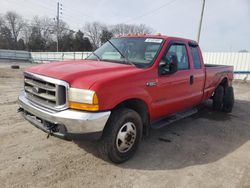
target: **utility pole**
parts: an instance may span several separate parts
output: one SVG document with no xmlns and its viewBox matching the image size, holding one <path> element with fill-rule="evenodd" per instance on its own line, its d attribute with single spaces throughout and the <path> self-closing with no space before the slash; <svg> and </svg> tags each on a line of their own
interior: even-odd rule
<svg viewBox="0 0 250 188">
<path fill-rule="evenodd" d="M 199 24 L 199 28 L 197 37 L 197 41 L 199 44 L 200 38 L 201 28 L 202 26 L 203 16 L 205 5 L 205 0 L 203 0 L 202 8 L 200 20 Z"/>
<path fill-rule="evenodd" d="M 60 16 L 59 11 L 59 2 L 57 2 L 57 17 L 56 15 L 57 28 L 56 33 L 57 31 L 57 53 L 59 50 L 59 14 Z"/>
</svg>

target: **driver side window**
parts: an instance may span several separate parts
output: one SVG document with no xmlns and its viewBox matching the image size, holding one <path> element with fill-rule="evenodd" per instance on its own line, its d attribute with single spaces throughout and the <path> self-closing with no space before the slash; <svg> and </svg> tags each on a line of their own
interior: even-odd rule
<svg viewBox="0 0 250 188">
<path fill-rule="evenodd" d="M 184 44 L 172 44 L 168 50 L 168 51 L 165 56 L 164 58 L 163 56 L 164 60 L 169 59 L 170 56 L 175 55 L 176 55 L 178 61 L 177 66 L 178 64 L 178 70 L 185 70 L 189 69 L 189 64 L 187 52 L 186 48 Z"/>
</svg>

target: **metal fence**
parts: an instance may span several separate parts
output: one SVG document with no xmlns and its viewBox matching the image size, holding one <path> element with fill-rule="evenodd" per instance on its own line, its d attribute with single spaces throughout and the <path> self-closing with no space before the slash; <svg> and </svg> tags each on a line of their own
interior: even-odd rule
<svg viewBox="0 0 250 188">
<path fill-rule="evenodd" d="M 18 60 L 31 61 L 31 62 L 44 63 L 56 61 L 71 60 L 77 60 L 84 59 L 92 52 L 30 52 L 26 51 L 6 50 L 0 50 L 0 59 Z"/>
<path fill-rule="evenodd" d="M 16 50 L 18 51 L 14 50 L 2 50 L 1 48 L 0 53 L 0 59 L 18 60 L 30 61 L 31 57 L 31 53 L 26 51 Z"/>
<path fill-rule="evenodd" d="M 237 79 L 241 79 L 250 80 L 250 52 L 245 53 L 235 52 L 207 52 L 203 53 L 204 62 L 208 64 L 230 65 L 233 66 L 234 66 L 234 77 Z"/>
<path fill-rule="evenodd" d="M 72 60 L 76 60 L 85 59 L 92 52 L 29 52 L 25 51 L 5 50 L 0 50 L 0 59 L 23 60 L 41 63 L 53 62 L 54 61 Z M 250 80 L 250 52 L 245 53 L 233 52 L 204 52 L 203 54 L 204 62 L 208 64 L 230 65 L 234 66 L 234 71 L 236 80 L 237 79 L 245 79 Z"/>
<path fill-rule="evenodd" d="M 84 59 L 92 52 L 31 52 L 31 61 L 35 62 L 44 63 L 54 61 L 74 60 L 79 60 Z"/>
</svg>

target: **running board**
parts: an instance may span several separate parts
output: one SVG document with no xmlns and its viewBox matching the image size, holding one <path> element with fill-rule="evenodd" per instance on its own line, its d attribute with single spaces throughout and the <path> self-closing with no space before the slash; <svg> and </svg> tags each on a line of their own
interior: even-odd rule
<svg viewBox="0 0 250 188">
<path fill-rule="evenodd" d="M 182 119 L 190 116 L 198 112 L 197 108 L 192 108 L 181 112 L 179 112 L 174 115 L 164 118 L 161 119 L 151 123 L 151 128 L 156 129 L 158 129 L 168 125 Z"/>
</svg>

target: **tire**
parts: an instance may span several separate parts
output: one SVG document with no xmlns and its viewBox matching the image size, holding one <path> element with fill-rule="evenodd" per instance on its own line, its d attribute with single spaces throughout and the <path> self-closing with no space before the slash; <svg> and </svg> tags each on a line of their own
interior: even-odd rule
<svg viewBox="0 0 250 188">
<path fill-rule="evenodd" d="M 107 158 L 115 163 L 122 163 L 126 161 L 132 157 L 135 153 L 141 139 L 142 133 L 142 127 L 143 127 L 141 118 L 139 114 L 135 111 L 127 108 L 122 108 L 124 109 L 119 109 L 113 112 L 112 113 L 110 118 L 108 121 L 104 131 L 102 140 L 100 145 L 101 149 L 100 151 L 103 158 Z"/>
<path fill-rule="evenodd" d="M 19 69 L 21 67 L 18 65 L 11 65 L 11 69 Z"/>
<path fill-rule="evenodd" d="M 223 101 L 223 111 L 228 113 L 232 112 L 232 111 L 234 104 L 234 94 L 233 87 L 229 86 L 227 87 L 225 87 L 225 89 Z"/>
<path fill-rule="evenodd" d="M 224 90 L 223 86 L 221 86 L 219 85 L 216 89 L 213 96 L 213 109 L 217 111 L 221 110 L 222 109 L 224 94 Z"/>
</svg>

